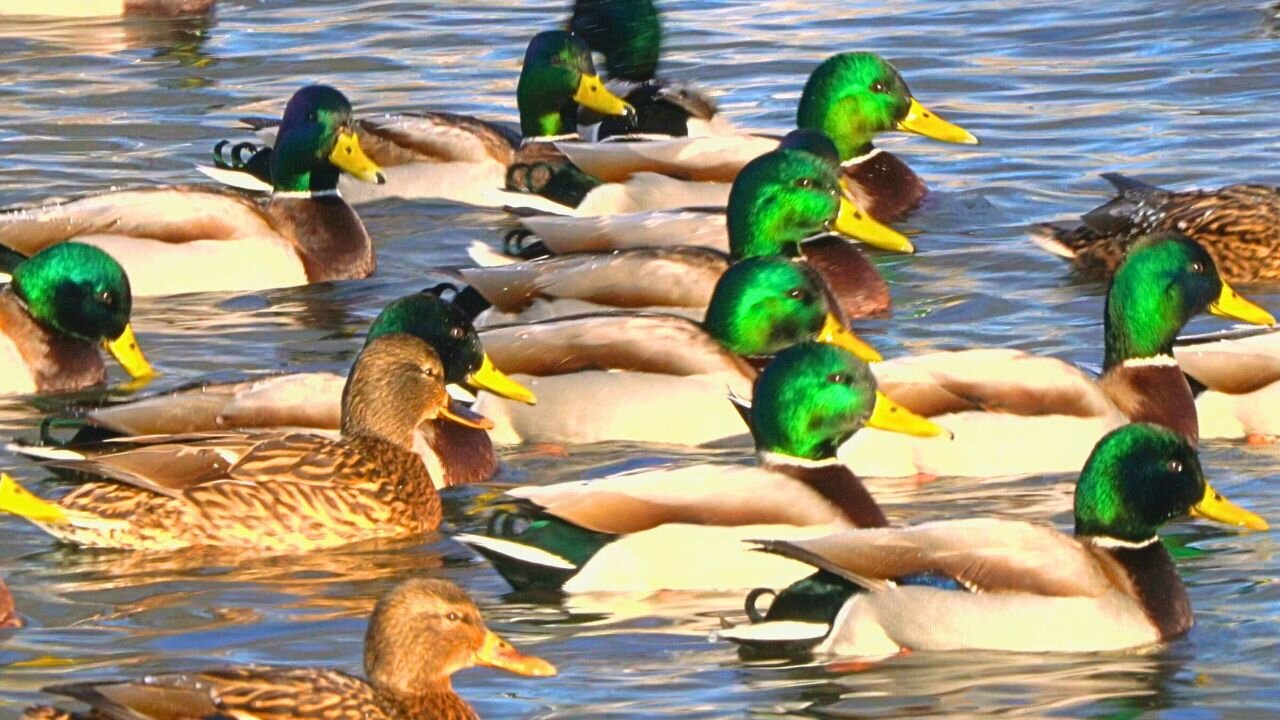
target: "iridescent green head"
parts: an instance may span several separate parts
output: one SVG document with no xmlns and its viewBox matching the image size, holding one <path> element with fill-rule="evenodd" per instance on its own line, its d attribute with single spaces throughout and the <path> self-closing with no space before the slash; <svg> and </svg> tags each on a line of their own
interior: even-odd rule
<svg viewBox="0 0 1280 720">
<path fill-rule="evenodd" d="M 914 99 L 906 83 L 895 68 L 877 54 L 862 52 L 834 54 L 812 72 L 804 88 L 797 112 L 797 127 L 821 130 L 832 138 L 843 161 L 871 151 L 874 135 L 893 130 L 905 130 L 946 142 L 977 144 L 976 138 L 965 130 L 943 120 Z"/>
<path fill-rule="evenodd" d="M 727 205 L 727 225 L 731 257 L 738 259 L 771 255 L 798 256 L 800 241 L 825 231 L 836 219 L 841 208 L 841 189 L 835 167 L 820 157 L 801 149 L 779 149 L 756 158 L 743 167 L 733 183 Z"/>
<path fill-rule="evenodd" d="M 520 113 L 522 134 L 526 139 L 560 135 L 572 132 L 576 129 L 577 110 L 580 105 L 607 115 L 622 115 L 634 111 L 626 103 L 606 89 L 596 73 L 589 48 L 582 39 L 563 31 L 545 31 L 534 36 L 527 48 L 517 89 L 517 100 Z"/>
<path fill-rule="evenodd" d="M 1255 324 L 1274 324 L 1275 320 L 1269 313 L 1241 297 L 1220 277 L 1213 259 L 1199 244 L 1182 235 L 1167 234 L 1146 237 L 1134 244 L 1114 275 L 1107 295 L 1105 313 L 1105 369 L 1129 360 L 1172 354 L 1173 343 L 1181 329 L 1192 317 L 1205 311 Z"/>
<path fill-rule="evenodd" d="M 655 75 L 661 47 L 662 33 L 659 14 L 651 0 L 577 0 L 569 26 L 571 32 L 585 40 L 592 50 L 604 55 L 606 69 L 610 78 L 638 82 L 650 81 Z"/>
<path fill-rule="evenodd" d="M 382 336 L 393 334 L 409 334 L 423 340 L 435 350 L 444 368 L 446 383 L 466 385 L 478 390 L 486 390 L 511 399 L 533 404 L 534 396 L 530 391 L 498 370 L 483 349 L 479 335 L 465 313 L 432 290 L 424 291 L 398 299 L 387 305 L 369 328 L 365 345 Z"/>
<path fill-rule="evenodd" d="M 96 247 L 79 243 L 69 242 L 48 247 L 16 267 L 12 275 L 12 291 L 26 304 L 28 312 L 39 324 L 55 332 L 94 343 L 119 337 L 128 325 L 132 306 L 130 285 L 124 270 L 111 256 Z"/>
<path fill-rule="evenodd" d="M 1161 525 L 1176 518 L 1193 515 L 1229 524 L 1266 530 L 1265 520 L 1228 502 L 1207 483 L 1194 448 L 1178 433 L 1158 425 L 1139 423 L 1124 426 L 1103 437 L 1097 444 L 1082 470 L 1075 492 L 1075 533 L 1079 535 L 1109 538 L 1131 543 L 1144 543 L 1153 539 Z"/>
<path fill-rule="evenodd" d="M 271 156 L 271 176 L 276 191 L 299 192 L 318 192 L 335 190 L 340 172 L 345 172 L 360 180 L 381 184 L 386 181 L 379 168 L 363 153 L 353 129 L 351 106 L 346 97 L 336 89 L 323 85 L 312 85 L 301 89 L 293 95 L 286 107 Z"/>
</svg>

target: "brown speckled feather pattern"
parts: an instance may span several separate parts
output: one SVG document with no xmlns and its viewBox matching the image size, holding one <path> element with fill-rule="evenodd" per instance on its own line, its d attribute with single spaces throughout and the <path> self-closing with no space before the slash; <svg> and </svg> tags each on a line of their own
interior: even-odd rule
<svg viewBox="0 0 1280 720">
<path fill-rule="evenodd" d="M 106 370 L 99 349 L 92 343 L 52 332 L 36 323 L 26 311 L 9 287 L 0 290 L 0 334 L 12 341 L 34 375 L 36 390 L 40 392 L 63 392 L 77 390 L 100 384 L 105 380 Z M 22 372 L 22 368 L 0 368 L 0 372 Z"/>
<path fill-rule="evenodd" d="M 441 518 L 440 500 L 419 456 L 380 438 L 359 435 L 335 441 L 307 434 L 267 435 L 232 466 L 212 476 L 180 472 L 169 478 L 155 475 L 139 480 L 98 466 L 110 458 L 84 462 L 77 470 L 114 477 L 115 482 L 87 482 L 57 503 L 71 514 L 73 523 L 46 525 L 46 530 L 64 540 L 90 546 L 161 549 L 201 545 L 240 546 L 269 551 L 291 551 L 333 547 L 365 539 L 414 537 L 435 529 Z"/>
<path fill-rule="evenodd" d="M 1182 233 L 1202 244 L 1213 257 L 1222 276 L 1229 282 L 1248 282 L 1280 279 L 1280 191 L 1271 186 L 1238 184 L 1217 189 L 1171 192 L 1125 180 L 1116 179 L 1121 191 L 1115 199 L 1085 215 L 1082 223 L 1069 227 L 1041 226 L 1053 239 L 1076 254 L 1071 261 L 1077 269 L 1088 274 L 1110 275 L 1134 241 L 1147 234 L 1174 231 Z"/>
<path fill-rule="evenodd" d="M 921 203 L 928 192 L 926 185 L 906 163 L 887 151 L 880 150 L 864 161 L 842 165 L 842 173 L 848 187 L 860 206 L 881 222 L 888 223 L 902 220 Z"/>
</svg>

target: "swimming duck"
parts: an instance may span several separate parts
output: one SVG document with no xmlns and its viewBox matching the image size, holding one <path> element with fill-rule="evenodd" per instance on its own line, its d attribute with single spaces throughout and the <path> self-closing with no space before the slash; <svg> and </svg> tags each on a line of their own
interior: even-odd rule
<svg viewBox="0 0 1280 720">
<path fill-rule="evenodd" d="M 1280 363 L 1280 328 L 1233 331 L 1180 338 L 1172 349 L 1179 365 L 1189 379 L 1194 394 L 1201 438 L 1247 439 L 1252 442 L 1263 441 L 1269 442 L 1280 436 Z"/>
<path fill-rule="evenodd" d="M 364 679 L 331 668 L 236 666 L 201 671 L 158 674 L 135 680 L 78 683 L 49 687 L 44 691 L 70 697 L 91 706 L 89 713 L 73 713 L 42 705 L 27 709 L 26 720 L 85 720 L 119 716 L 137 718 L 289 717 L 298 720 L 405 720 L 427 718 L 435 720 L 478 720 L 476 713 L 452 688 L 450 677 L 457 671 L 480 665 L 532 677 L 548 677 L 558 672 L 550 662 L 521 653 L 485 626 L 481 613 L 465 592 L 449 581 L 435 579 L 409 579 L 397 585 L 379 600 L 371 615 L 365 639 Z"/>
<path fill-rule="evenodd" d="M 273 432 L 237 439 L 155 445 L 66 464 L 66 468 L 104 479 L 83 484 L 54 503 L 34 496 L 6 475 L 0 475 L 0 510 L 21 516 L 62 541 L 82 546 L 139 549 L 172 549 L 195 546 L 226 546 L 277 552 L 317 550 L 367 539 L 416 537 L 435 529 L 441 520 L 440 498 L 422 461 L 411 449 L 415 429 L 425 420 L 440 416 L 483 427 L 482 422 L 455 415 L 449 408 L 441 362 L 433 350 L 418 337 L 394 333 L 374 340 L 359 355 L 344 389 L 341 440 L 301 433 Z"/>
<path fill-rule="evenodd" d="M 1214 259 L 1225 279 L 1245 283 L 1280 279 L 1280 189 L 1271 186 L 1238 184 L 1210 190 L 1170 191 L 1115 173 L 1101 175 L 1116 188 L 1117 197 L 1084 215 L 1079 222 L 1040 224 L 1033 229 L 1032 239 L 1047 251 L 1067 259 L 1076 270 L 1093 275 L 1109 275 L 1121 261 L 1127 249 L 1139 238 L 1148 234 L 1166 232 L 1182 233 L 1201 243 Z"/>
<path fill-rule="evenodd" d="M 534 36 L 527 47 L 517 89 L 520 124 L 519 134 L 507 127 L 469 116 L 440 112 L 408 113 L 361 119 L 353 125 L 362 145 L 383 170 L 387 182 L 373 187 L 342 183 L 343 194 L 356 204 L 392 197 L 441 199 L 484 207 L 525 206 L 563 210 L 559 203 L 547 203 L 534 196 L 505 191 L 510 166 L 563 159 L 550 140 L 575 135 L 575 117 L 580 105 L 607 115 L 630 115 L 633 109 L 606 89 L 597 74 L 587 44 L 566 31 L 544 31 Z M 218 180 L 245 189 L 262 190 L 270 177 L 266 163 L 256 155 L 246 159 L 219 160 L 220 168 L 200 168 Z M 246 117 L 243 121 L 267 139 L 275 132 L 273 119 Z"/>
<path fill-rule="evenodd" d="M 839 528 L 884 526 L 886 517 L 857 477 L 835 458 L 836 448 L 864 425 L 934 437 L 946 431 L 902 409 L 878 393 L 868 366 L 843 348 L 809 341 L 783 350 L 756 379 L 750 424 L 757 451 L 757 467 L 700 464 L 614 476 L 594 481 L 523 487 L 509 492 L 515 503 L 493 515 L 487 536 L 461 535 L 456 538 L 481 552 L 515 588 L 554 588 L 568 593 L 601 591 L 720 590 L 767 584 L 762 578 L 789 578 L 792 583 L 810 572 L 802 563 L 749 552 L 741 540 L 754 537 L 818 537 Z"/>
<path fill-rule="evenodd" d="M 702 314 L 717 282 L 732 260 L 769 255 L 799 256 L 821 276 L 836 302 L 834 308 L 844 321 L 886 311 L 890 303 L 888 287 L 874 267 L 852 243 L 836 237 L 815 237 L 829 228 L 849 236 L 874 238 L 878 244 L 907 250 L 912 246 L 904 237 L 871 219 L 842 193 L 834 165 L 804 147 L 790 147 L 767 154 L 749 163 L 733 184 L 726 221 L 729 256 L 707 248 L 663 247 L 600 253 L 579 253 L 495 267 L 462 269 L 456 273 L 498 311 L 516 316 L 486 315 L 478 324 L 535 319 L 525 312 L 559 314 L 545 307 L 529 307 L 538 299 L 575 300 L 608 307 L 677 309 Z"/>
<path fill-rule="evenodd" d="M 977 518 L 931 522 L 912 527 L 843 531 L 823 538 L 763 540 L 756 545 L 771 554 L 801 561 L 823 571 L 781 591 L 761 623 L 724 630 L 719 635 L 752 648 L 808 647 L 817 653 L 883 657 L 904 651 L 979 649 L 1030 652 L 1089 652 L 1122 650 L 1165 642 L 1184 635 L 1194 623 L 1189 598 L 1171 557 L 1156 533 L 1168 521 L 1189 515 L 1256 530 L 1269 528 L 1264 519 L 1227 501 L 1207 482 L 1193 446 L 1181 434 L 1153 424 L 1139 423 L 1122 426 L 1101 438 L 1083 466 L 1075 491 L 1073 535 L 1028 522 Z"/>
<path fill-rule="evenodd" d="M 347 378 L 337 373 L 309 372 L 285 374 L 230 383 L 204 384 L 165 394 L 93 410 L 84 418 L 85 424 L 68 443 L 53 443 L 57 446 L 16 446 L 14 451 L 34 458 L 61 460 L 78 460 L 119 452 L 133 445 L 155 445 L 191 439 L 168 435 L 202 433 L 202 438 L 245 439 L 253 435 L 226 431 L 292 428 L 337 431 L 340 427 L 342 390 Z M 430 345 L 442 361 L 445 382 L 485 391 L 522 403 L 536 403 L 533 393 L 501 372 L 486 353 L 474 328 L 463 312 L 440 296 L 444 288 L 432 288 L 389 303 L 369 327 L 365 345 L 383 336 L 398 333 L 412 334 Z M 414 436 L 414 451 L 421 455 L 437 488 L 487 481 L 498 471 L 498 463 L 488 431 L 435 417 L 420 426 Z"/>
<path fill-rule="evenodd" d="M 542 404 L 527 410 L 483 392 L 472 409 L 494 422 L 493 439 L 505 443 L 536 442 L 576 443 L 626 441 L 697 445 L 746 433 L 748 429 L 726 398 L 726 390 L 748 398 L 759 368 L 781 349 L 809 340 L 833 343 L 869 362 L 882 359 L 878 353 L 848 330 L 828 306 L 821 282 L 807 266 L 776 255 L 738 261 L 720 277 L 701 325 L 679 315 L 651 313 L 597 313 L 529 324 L 489 328 L 481 335 L 496 361 L 538 392 Z"/>
<path fill-rule="evenodd" d="M 946 121 L 914 99 L 901 75 L 884 59 L 872 53 L 838 53 L 817 66 L 806 83 L 798 107 L 796 127 L 823 131 L 837 144 L 845 184 L 860 206 L 882 223 L 901 220 L 923 200 L 928 188 L 903 161 L 871 144 L 875 135 L 892 130 L 912 132 L 945 142 L 977 145 L 974 135 Z M 573 215 L 600 215 L 707 204 L 701 184 L 728 184 L 751 159 L 777 148 L 778 139 L 751 135 L 737 135 L 619 143 L 558 143 L 558 147 L 582 171 L 606 183 L 590 192 Z M 659 189 L 652 176 L 656 173 L 698 182 L 668 182 Z M 637 176 L 628 182 L 644 184 L 643 195 L 618 184 Z M 694 189 L 704 196 L 694 203 L 687 199 Z"/>
<path fill-rule="evenodd" d="M 1070 464 L 1080 465 L 1100 436 L 1126 422 L 1155 422 L 1173 428 L 1194 445 L 1198 438 L 1197 413 L 1192 393 L 1172 352 L 1178 332 L 1194 316 L 1204 311 L 1261 326 L 1275 324 L 1274 316 L 1240 296 L 1220 278 L 1212 257 L 1195 242 L 1179 235 L 1158 235 L 1136 242 L 1112 279 L 1105 303 L 1103 374 L 1095 379 L 1074 365 L 1013 350 L 987 349 L 934 353 L 877 363 L 876 372 L 882 391 L 901 404 L 950 428 L 956 435 L 952 443 L 900 443 L 897 437 L 867 433 L 856 438 L 846 450 L 852 467 L 865 476 L 928 474 L 986 476 L 1039 472 L 1070 472 Z M 859 457 L 885 461 L 896 456 L 888 446 L 898 447 L 896 463 L 875 468 L 859 463 Z"/>
<path fill-rule="evenodd" d="M 616 136 L 679 136 L 732 133 L 732 123 L 719 113 L 715 102 L 704 94 L 688 86 L 673 84 L 656 77 L 663 32 L 659 12 L 651 0 L 576 0 L 568 29 L 588 44 L 592 51 L 603 54 L 609 80 L 607 86 L 635 109 L 634 117 L 603 117 L 588 110 L 579 112 L 579 134 L 584 140 L 597 141 Z"/>
<path fill-rule="evenodd" d="M 329 86 L 313 85 L 297 91 L 287 105 L 271 162 L 274 192 L 263 204 L 237 193 L 186 186 L 160 187 L 105 192 L 65 202 L 0 210 L 0 243 L 28 255 L 53 244 L 74 240 L 100 247 L 117 260 L 127 272 L 135 296 L 211 291 L 255 290 L 369 276 L 376 268 L 372 243 L 358 216 L 336 193 L 337 176 L 343 171 L 365 182 L 384 182 L 380 169 L 365 156 L 351 126 L 351 107 L 345 96 Z"/>
<path fill-rule="evenodd" d="M 130 281 L 119 264 L 100 249 L 80 243 L 68 243 L 44 249 L 28 259 L 16 258 L 9 284 L 0 288 L 0 394 L 66 392 L 103 383 L 107 374 L 98 347 L 106 348 L 133 379 L 154 375 L 154 370 L 143 355 L 129 322 L 132 304 Z"/>
</svg>

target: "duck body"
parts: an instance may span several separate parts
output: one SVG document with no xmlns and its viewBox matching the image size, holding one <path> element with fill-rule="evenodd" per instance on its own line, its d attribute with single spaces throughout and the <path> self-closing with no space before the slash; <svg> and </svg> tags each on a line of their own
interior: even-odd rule
<svg viewBox="0 0 1280 720">
<path fill-rule="evenodd" d="M 1256 282 L 1280 279 L 1280 262 L 1273 259 L 1280 244 L 1280 190 L 1272 186 L 1240 184 L 1209 190 L 1169 191 L 1114 173 L 1101 176 L 1116 187 L 1117 197 L 1084 215 L 1079 223 L 1045 224 L 1033 229 L 1033 239 L 1048 251 L 1067 259 L 1075 269 L 1090 275 L 1110 275 L 1136 239 L 1148 234 L 1166 232 L 1182 233 L 1202 244 L 1214 259 L 1224 278 L 1231 282 Z"/>
<path fill-rule="evenodd" d="M 1277 411 L 1280 394 L 1280 332 L 1270 329 L 1215 334 L 1179 340 L 1173 349 L 1180 367 L 1191 381 L 1195 395 L 1201 437 L 1218 439 L 1269 438 L 1280 436 L 1280 416 Z"/>
<path fill-rule="evenodd" d="M 38 9 L 10 1 L 0 3 L 0 15 L 19 15 L 65 17 L 98 17 L 109 16 L 154 17 L 160 18 L 199 15 L 211 12 L 217 0 L 58 0 L 43 4 Z"/>
</svg>

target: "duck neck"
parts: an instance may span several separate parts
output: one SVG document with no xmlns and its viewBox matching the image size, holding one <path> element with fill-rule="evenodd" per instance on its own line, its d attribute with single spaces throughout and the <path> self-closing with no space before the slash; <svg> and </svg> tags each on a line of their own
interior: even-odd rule
<svg viewBox="0 0 1280 720">
<path fill-rule="evenodd" d="M 1178 333 L 1187 320 L 1164 294 L 1147 287 L 1131 287 L 1128 276 L 1117 275 L 1106 299 L 1104 322 L 1104 341 L 1105 345 L 1104 372 L 1129 361 L 1167 357 L 1172 359 L 1172 348 Z"/>
<path fill-rule="evenodd" d="M 1162 641 L 1172 639 L 1185 634 L 1192 625 L 1191 605 L 1186 589 L 1178 574 L 1172 558 L 1158 538 L 1154 536 L 1139 542 L 1121 540 L 1103 536 L 1086 536 L 1081 539 L 1092 547 L 1094 551 L 1115 561 L 1123 570 L 1131 584 L 1133 593 L 1139 601 L 1152 624 L 1156 627 Z"/>
<path fill-rule="evenodd" d="M 770 452 L 759 452 L 758 461 L 762 468 L 785 475 L 803 483 L 839 509 L 848 521 L 858 528 L 887 527 L 889 523 L 879 506 L 859 478 L 846 466 L 834 458 L 816 461 Z"/>
<path fill-rule="evenodd" d="M 327 162 L 317 162 L 313 159 L 314 153 L 306 143 L 294 142 L 287 137 L 277 142 L 272 151 L 270 159 L 271 175 L 274 191 L 278 193 L 308 193 L 331 194 L 336 191 L 340 171 Z"/>
</svg>

